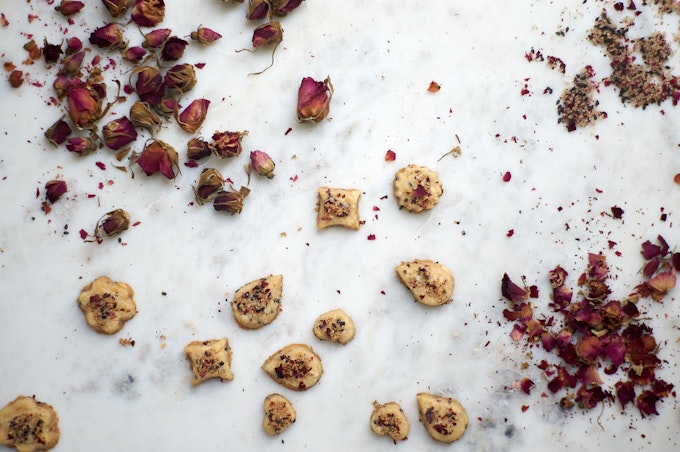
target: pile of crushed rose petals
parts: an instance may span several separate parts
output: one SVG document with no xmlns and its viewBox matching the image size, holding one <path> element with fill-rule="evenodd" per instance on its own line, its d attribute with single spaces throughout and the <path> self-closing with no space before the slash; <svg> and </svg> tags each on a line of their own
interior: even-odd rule
<svg viewBox="0 0 680 452">
<path fill-rule="evenodd" d="M 533 364 L 542 371 L 549 391 L 554 394 L 566 391 L 559 403 L 562 408 L 569 409 L 576 405 L 583 409 L 592 409 L 601 403 L 611 403 L 617 400 L 624 412 L 629 405 L 635 404 L 642 416 L 657 414 L 656 403 L 671 395 L 675 396 L 674 385 L 657 377 L 656 372 L 663 364 L 657 355 L 659 346 L 650 327 L 643 321 L 638 304 L 641 299 L 649 299 L 661 304 L 666 294 L 676 285 L 676 272 L 680 270 L 680 252 L 672 252 L 664 237 L 658 236 L 656 244 L 649 241 L 643 242 L 641 253 L 646 262 L 642 270 L 645 279 L 623 300 L 609 299 L 610 289 L 607 283 L 609 271 L 605 256 L 589 253 L 586 271 L 578 278 L 578 298 L 566 284 L 567 273 L 560 265 L 549 272 L 552 294 L 548 307 L 553 311 L 548 315 L 535 315 L 535 304 L 529 300 L 539 298 L 537 286 L 522 287 L 512 282 L 506 272 L 502 278 L 501 293 L 511 304 L 502 314 L 509 321 L 515 323 L 510 335 L 513 340 L 530 348 L 539 347 L 557 359 L 553 363 L 543 359 Z M 524 376 L 519 383 L 521 390 L 528 394 L 536 384 Z M 600 371 L 616 380 L 612 388 L 604 385 Z"/>
<path fill-rule="evenodd" d="M 116 160 L 128 159 L 131 176 L 135 177 L 133 167 L 137 166 L 148 176 L 158 173 L 172 181 L 179 171 L 179 155 L 174 145 L 155 138 L 165 122 L 174 120 L 180 128 L 192 136 L 186 144 L 186 168 L 197 168 L 199 160 L 213 155 L 219 158 L 234 158 L 242 153 L 242 140 L 249 131 L 214 131 L 209 142 L 198 135 L 212 102 L 204 98 L 191 99 L 186 96 L 197 84 L 196 69 L 203 69 L 204 63 L 194 65 L 180 62 L 189 43 L 177 36 L 171 29 L 160 26 L 166 16 L 164 0 L 100 0 L 111 16 L 112 21 L 92 30 L 84 43 L 79 36 L 67 36 L 61 43 L 53 44 L 45 40 L 41 47 L 32 36 L 24 46 L 29 56 L 22 64 L 29 66 L 43 58 L 48 71 L 54 71 L 52 104 L 59 106 L 65 113 L 45 131 L 45 138 L 52 144 L 84 157 L 104 147 L 114 151 Z M 269 45 L 275 46 L 283 40 L 283 28 L 272 17 L 283 17 L 297 8 L 305 0 L 249 0 L 245 19 L 265 22 L 254 29 L 252 38 L 253 50 Z M 244 199 L 251 192 L 245 185 L 237 189 L 214 168 L 204 168 L 194 188 L 196 202 L 201 205 L 212 201 L 215 210 L 234 215 L 242 212 Z M 329 76 L 321 82 L 304 76 L 298 90 L 297 121 L 316 123 L 325 119 L 329 112 L 333 89 Z M 79 231 L 84 241 L 101 243 L 104 237 L 115 237 L 130 226 L 129 215 L 121 208 L 108 213 L 97 222 L 93 233 Z M 250 162 L 244 166 L 249 180 L 252 172 L 269 179 L 274 177 L 274 160 L 263 150 L 250 151 Z M 41 205 L 47 215 L 56 201 L 69 190 L 66 181 L 56 179 L 46 182 L 44 189 L 46 196 Z M 61 15 L 69 24 L 73 24 L 71 17 L 88 5 L 80 1 L 62 0 L 55 8 L 55 16 Z M 199 25 L 189 36 L 192 42 L 210 46 L 222 37 L 217 31 Z M 127 96 L 135 96 L 128 113 L 102 124 L 101 120 L 117 104 L 127 101 Z M 10 85 L 16 89 L 23 84 L 25 74 L 12 63 L 5 63 Z M 129 80 L 106 80 L 107 69 L 128 64 Z M 150 135 L 139 152 L 131 149 L 143 130 Z M 138 29 L 145 30 L 138 45 L 131 45 L 125 32 L 139 36 Z M 118 89 L 113 93 L 106 81 L 113 82 Z M 2 26 L 8 26 L 10 22 L 2 15 Z M 103 162 L 95 162 L 99 168 L 105 169 Z M 126 172 L 126 166 L 115 166 Z M 227 181 L 231 188 L 224 188 Z"/>
</svg>

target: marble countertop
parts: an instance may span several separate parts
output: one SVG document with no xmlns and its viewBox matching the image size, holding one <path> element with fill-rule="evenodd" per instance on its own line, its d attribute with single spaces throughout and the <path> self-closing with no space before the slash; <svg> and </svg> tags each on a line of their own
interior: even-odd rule
<svg viewBox="0 0 680 452">
<path fill-rule="evenodd" d="M 50 100 L 55 69 L 41 60 L 27 66 L 26 40 L 57 42 L 72 35 L 84 39 L 108 19 L 100 2 L 91 2 L 67 24 L 49 1 L 3 3 L 2 59 L 28 74 L 22 87 L 12 89 L 3 74 L 0 128 L 0 406 L 25 393 L 53 405 L 60 416 L 61 439 L 55 450 L 229 451 L 234 450 L 430 450 L 527 451 L 560 448 L 571 450 L 676 450 L 680 445 L 678 400 L 672 395 L 656 405 L 660 415 L 642 418 L 638 410 L 613 403 L 588 411 L 562 411 L 557 404 L 563 393 L 550 393 L 531 353 L 508 337 L 513 325 L 504 319 L 500 282 L 504 273 L 537 285 L 544 301 L 550 292 L 547 272 L 559 264 L 569 272 L 572 287 L 591 253 L 603 253 L 610 263 L 612 298 L 624 298 L 641 280 L 640 244 L 661 234 L 674 246 L 680 241 L 675 210 L 680 204 L 680 186 L 672 180 L 680 170 L 680 110 L 669 101 L 642 109 L 620 102 L 616 88 L 601 82 L 594 96 L 607 117 L 570 133 L 558 120 L 556 102 L 580 71 L 589 64 L 600 82 L 611 72 L 604 50 L 587 41 L 588 33 L 603 10 L 616 22 L 634 18 L 630 39 L 664 31 L 674 50 L 667 64 L 678 72 L 678 13 L 663 14 L 652 4 L 620 10 L 613 1 L 488 1 L 334 2 L 309 0 L 281 20 L 285 33 L 272 67 L 260 75 L 248 76 L 270 64 L 270 52 L 234 52 L 249 46 L 254 22 L 245 20 L 245 5 L 208 0 L 189 2 L 167 1 L 164 25 L 183 38 L 202 24 L 224 37 L 207 48 L 190 43 L 182 61 L 206 65 L 197 71 L 198 84 L 186 97 L 211 99 L 208 115 L 198 135 L 209 139 L 214 130 L 248 130 L 239 158 L 199 160 L 198 168 L 185 167 L 187 134 L 170 121 L 157 136 L 179 151 L 181 172 L 174 180 L 116 169 L 121 164 L 107 148 L 82 158 L 48 143 L 43 132 L 66 111 Z M 116 335 L 99 335 L 89 328 L 75 301 L 82 287 L 102 274 L 133 286 L 139 313 Z M 235 290 L 246 282 L 273 273 L 284 274 L 282 312 L 272 324 L 252 332 L 237 327 L 229 308 Z M 318 385 L 304 392 L 289 391 L 274 383 L 259 367 L 270 354 L 293 341 L 310 344 L 322 359 L 325 371 Z M 393 272 L 401 260 L 433 259 L 451 268 L 456 280 L 453 302 L 433 309 L 415 303 Z M 432 441 L 418 420 L 415 395 L 423 390 L 456 398 L 465 406 L 471 422 L 463 438 L 449 446 Z M 390 188 L 395 171 L 412 162 L 437 171 L 445 191 L 434 210 L 416 215 L 398 209 Z M 661 303 L 639 302 L 659 342 L 660 376 L 678 386 L 680 346 L 678 288 Z M 188 342 L 227 336 L 233 349 L 233 382 L 208 381 L 194 388 L 183 348 Z M 195 203 L 192 187 L 206 165 L 251 190 L 240 215 L 229 216 Z M 315 228 L 317 187 L 360 188 L 361 230 Z M 296 123 L 297 88 L 303 76 L 332 80 L 334 91 L 329 118 L 317 124 Z M 398 444 L 370 432 L 372 401 L 400 403 L 412 425 L 407 441 Z M 346 347 L 318 341 L 311 332 L 315 317 L 341 307 L 355 320 L 357 335 Z M 274 391 L 286 395 L 297 409 L 297 422 L 280 436 L 268 437 L 261 428 L 263 398 Z M 104 212 L 123 207 L 136 224 L 116 239 L 99 244 L 82 241 L 79 230 L 91 231 Z M 268 151 L 276 163 L 275 178 L 247 177 L 243 168 L 250 150 Z M 47 213 L 43 212 L 44 184 L 50 179 L 65 179 L 69 190 Z M 533 50 L 562 59 L 565 73 L 525 56 Z M 103 74 L 126 81 L 131 66 L 120 63 Z M 516 387 L 523 375 L 538 383 L 529 396 Z M 104 118 L 127 113 L 133 96 L 129 96 Z M 141 42 L 136 26 L 124 25 L 127 40 Z M 132 148 L 139 150 L 149 135 L 142 132 Z M 622 219 L 611 215 L 612 206 L 623 208 Z M 384 160 L 388 149 L 397 154 L 394 161 Z M 134 339 L 134 346 L 121 346 L 120 339 Z M 442 89 L 428 93 L 432 80 Z M 458 145 L 460 156 L 448 153 Z"/>
</svg>

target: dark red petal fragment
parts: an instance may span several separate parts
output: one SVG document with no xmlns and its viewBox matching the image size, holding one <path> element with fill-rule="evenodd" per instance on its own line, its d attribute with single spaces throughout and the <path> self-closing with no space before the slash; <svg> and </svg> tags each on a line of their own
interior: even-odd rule
<svg viewBox="0 0 680 452">
<path fill-rule="evenodd" d="M 616 395 L 621 405 L 622 409 L 625 409 L 627 405 L 635 400 L 635 385 L 632 381 L 628 381 L 624 382 L 620 381 L 615 383 L 615 387 Z"/>
<path fill-rule="evenodd" d="M 661 253 L 661 248 L 657 245 L 652 244 L 650 241 L 645 241 L 642 245 L 641 255 L 647 260 L 651 259 L 651 258 L 659 256 Z"/>
<path fill-rule="evenodd" d="M 654 414 L 657 415 L 659 414 L 656 408 L 656 402 L 659 401 L 659 397 L 653 392 L 649 390 L 645 390 L 639 395 L 636 400 L 636 404 L 642 416 Z"/>
<path fill-rule="evenodd" d="M 531 379 L 524 377 L 520 382 L 520 386 L 523 392 L 527 394 L 530 394 L 531 390 L 535 385 L 533 381 Z"/>
<path fill-rule="evenodd" d="M 507 300 L 515 302 L 525 300 L 529 297 L 530 293 L 528 289 L 520 287 L 511 281 L 506 272 L 502 279 L 501 286 L 501 290 L 502 294 Z"/>
<path fill-rule="evenodd" d="M 621 219 L 624 212 L 625 211 L 621 208 L 617 206 L 612 206 L 611 209 L 612 214 L 615 219 Z"/>
</svg>

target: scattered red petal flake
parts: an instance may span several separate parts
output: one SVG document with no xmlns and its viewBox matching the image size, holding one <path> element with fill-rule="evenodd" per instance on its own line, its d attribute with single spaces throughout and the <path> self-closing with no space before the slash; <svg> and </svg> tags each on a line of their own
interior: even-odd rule
<svg viewBox="0 0 680 452">
<path fill-rule="evenodd" d="M 6 27 L 9 26 L 9 22 L 6 17 L 4 13 L 0 13 L 0 24 L 2 27 Z"/>
<path fill-rule="evenodd" d="M 196 63 L 194 66 L 199 69 L 203 69 L 205 67 L 206 63 Z"/>
<path fill-rule="evenodd" d="M 673 179 L 676 184 L 680 185 L 680 173 L 677 173 L 674 177 Z"/>
<path fill-rule="evenodd" d="M 95 162 L 96 166 L 102 170 L 104 170 L 106 169 L 106 165 L 102 162 L 99 161 Z"/>
<path fill-rule="evenodd" d="M 435 93 L 439 91 L 441 88 L 441 86 L 436 82 L 434 81 L 430 82 L 428 89 L 426 90 L 431 93 Z"/>
<path fill-rule="evenodd" d="M 372 209 L 374 211 L 380 211 L 380 208 L 377 206 L 373 206 Z"/>
<path fill-rule="evenodd" d="M 89 234 L 83 229 L 82 228 L 79 232 L 80 236 L 82 240 L 86 240 L 87 239 Z"/>
<path fill-rule="evenodd" d="M 396 158 L 396 154 L 394 151 L 390 150 L 388 150 L 385 155 L 384 159 L 386 160 L 384 161 L 394 161 Z"/>
<path fill-rule="evenodd" d="M 135 222 L 130 226 L 134 226 L 133 227 L 140 225 L 138 224 L 141 224 L 141 221 L 137 221 Z"/>
<path fill-rule="evenodd" d="M 612 206 L 611 209 L 612 214 L 615 219 L 621 219 L 623 215 L 624 211 L 623 209 L 617 206 Z"/>
<path fill-rule="evenodd" d="M 298 179 L 298 175 L 296 175 L 295 176 L 288 178 L 291 180 L 289 181 L 296 182 Z"/>
<path fill-rule="evenodd" d="M 521 411 L 524 412 L 526 412 L 529 408 L 530 407 L 526 405 L 522 405 L 521 407 Z"/>
<path fill-rule="evenodd" d="M 503 182 L 509 182 L 511 179 L 511 173 L 508 171 L 507 171 L 503 174 L 502 178 Z"/>
<path fill-rule="evenodd" d="M 520 382 L 520 386 L 523 392 L 527 393 L 525 394 L 530 394 L 531 390 L 535 385 L 533 381 L 531 379 L 524 377 Z"/>
<path fill-rule="evenodd" d="M 514 229 L 510 229 L 506 234 L 507 237 L 512 237 L 514 234 Z"/>
<path fill-rule="evenodd" d="M 184 163 L 185 166 L 190 168 L 194 168 L 198 167 L 198 163 L 194 160 L 190 160 Z"/>
<path fill-rule="evenodd" d="M 285 131 L 284 135 L 288 135 L 292 130 L 292 128 L 290 127 Z"/>
<path fill-rule="evenodd" d="M 376 238 L 375 234 L 369 234 L 367 238 L 369 241 L 373 241 L 377 239 Z"/>
</svg>

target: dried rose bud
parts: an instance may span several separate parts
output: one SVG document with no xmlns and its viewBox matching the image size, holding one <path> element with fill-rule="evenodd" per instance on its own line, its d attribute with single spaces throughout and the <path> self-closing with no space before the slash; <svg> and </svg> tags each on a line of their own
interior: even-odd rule
<svg viewBox="0 0 680 452">
<path fill-rule="evenodd" d="M 212 152 L 210 146 L 208 142 L 200 138 L 194 137 L 188 141 L 187 146 L 187 157 L 191 160 L 198 160 L 209 156 Z"/>
<path fill-rule="evenodd" d="M 179 114 L 179 110 L 175 110 L 175 119 L 180 127 L 187 132 L 194 133 L 199 129 L 206 117 L 210 101 L 206 99 L 197 99 L 193 101 Z"/>
<path fill-rule="evenodd" d="M 58 146 L 64 143 L 70 134 L 71 134 L 72 130 L 68 123 L 62 117 L 58 120 L 45 132 L 45 136 L 54 146 Z"/>
<path fill-rule="evenodd" d="M 59 6 L 54 9 L 58 11 L 63 15 L 68 17 L 77 13 L 84 7 L 84 3 L 79 1 L 62 0 Z"/>
<path fill-rule="evenodd" d="M 124 209 L 116 209 L 105 214 L 98 222 L 97 231 L 94 235 L 99 239 L 99 230 L 105 235 L 109 237 L 114 237 L 118 235 L 129 228 L 130 224 L 130 216 Z"/>
<path fill-rule="evenodd" d="M 275 164 L 268 154 L 261 151 L 257 150 L 250 153 L 251 167 L 258 175 L 266 177 L 270 179 L 274 177 Z"/>
<path fill-rule="evenodd" d="M 61 180 L 50 180 L 45 184 L 46 196 L 50 203 L 55 203 L 63 194 L 67 192 L 67 185 L 65 181 Z"/>
<path fill-rule="evenodd" d="M 158 115 L 153 111 L 148 103 L 140 101 L 136 101 L 130 108 L 130 118 L 135 127 L 139 127 L 147 129 L 153 134 L 157 133 L 160 129 L 162 125 L 162 121 Z"/>
<path fill-rule="evenodd" d="M 173 117 L 175 113 L 180 107 L 179 103 L 174 97 L 170 96 L 163 96 L 159 104 L 155 106 L 157 112 L 167 118 Z"/>
<path fill-rule="evenodd" d="M 218 192 L 222 190 L 224 186 L 224 179 L 221 173 L 217 170 L 213 168 L 206 168 L 201 173 L 194 189 L 196 201 L 201 205 L 212 200 L 216 197 Z"/>
<path fill-rule="evenodd" d="M 258 26 L 253 32 L 252 41 L 253 47 L 256 48 L 272 43 L 277 44 L 281 42 L 283 37 L 283 30 L 279 22 L 275 21 Z"/>
<path fill-rule="evenodd" d="M 140 27 L 152 27 L 157 25 L 164 20 L 165 10 L 165 4 L 163 0 L 135 0 L 135 1 L 132 11 L 132 21 Z"/>
<path fill-rule="evenodd" d="M 142 101 L 154 106 L 160 103 L 164 93 L 164 88 L 163 77 L 159 70 L 154 67 L 148 66 L 141 66 L 134 69 L 132 73 L 136 78 L 134 85 L 135 90 Z"/>
<path fill-rule="evenodd" d="M 301 83 L 298 93 L 297 118 L 299 122 L 319 122 L 325 118 L 328 114 L 330 109 L 330 102 L 333 92 L 333 88 L 329 76 L 322 82 L 316 81 L 310 77 L 304 77 Z"/>
<path fill-rule="evenodd" d="M 120 48 L 124 46 L 124 39 L 123 32 L 119 25 L 115 23 L 110 23 L 102 27 L 96 29 L 90 34 L 89 41 L 92 44 L 102 48 Z"/>
<path fill-rule="evenodd" d="M 134 46 L 121 51 L 123 58 L 130 62 L 135 64 L 140 62 L 146 54 L 146 50 L 138 46 Z"/>
<path fill-rule="evenodd" d="M 248 20 L 260 20 L 265 19 L 268 15 L 270 8 L 269 0 L 249 0 L 248 9 L 246 16 Z"/>
<path fill-rule="evenodd" d="M 102 0 L 102 2 L 108 10 L 110 14 L 113 18 L 117 18 L 125 14 L 129 8 L 130 4 L 130 0 Z"/>
<path fill-rule="evenodd" d="M 72 37 L 67 39 L 67 43 L 66 54 L 69 54 L 81 51 L 83 47 L 82 42 L 79 38 L 75 37 Z"/>
<path fill-rule="evenodd" d="M 301 4 L 303 0 L 272 0 L 273 15 L 275 16 L 282 17 L 286 15 L 290 12 L 295 9 Z"/>
<path fill-rule="evenodd" d="M 62 64 L 61 73 L 65 75 L 70 75 L 78 73 L 81 69 L 85 55 L 85 51 L 81 51 L 76 53 L 70 54 L 64 58 Z"/>
<path fill-rule="evenodd" d="M 9 74 L 8 79 L 10 84 L 13 88 L 17 88 L 21 86 L 24 82 L 23 73 L 21 70 L 14 70 Z"/>
<path fill-rule="evenodd" d="M 244 200 L 251 191 L 246 187 L 242 186 L 238 191 L 228 191 L 222 190 L 218 192 L 213 202 L 213 206 L 216 210 L 232 214 L 240 214 L 242 210 Z"/>
<path fill-rule="evenodd" d="M 144 35 L 144 43 L 141 45 L 146 48 L 160 48 L 163 44 L 168 38 L 172 32 L 170 28 L 162 28 L 160 29 L 156 29 Z"/>
<path fill-rule="evenodd" d="M 149 176 L 159 171 L 167 178 L 172 180 L 175 176 L 174 168 L 178 166 L 178 153 L 168 144 L 159 140 L 154 140 L 147 144 L 142 152 L 137 158 L 136 162 L 148 176 Z"/>
<path fill-rule="evenodd" d="M 197 83 L 195 71 L 193 65 L 185 63 L 183 64 L 178 64 L 167 70 L 164 79 L 166 87 L 176 89 L 184 93 L 190 91 Z"/>
<path fill-rule="evenodd" d="M 223 36 L 211 29 L 199 25 L 198 29 L 190 34 L 190 38 L 197 41 L 200 44 L 204 45 L 208 45 L 221 38 Z"/>
<path fill-rule="evenodd" d="M 60 44 L 49 44 L 45 38 L 42 51 L 44 58 L 47 63 L 56 63 L 59 59 L 63 52 L 62 48 Z"/>
<path fill-rule="evenodd" d="M 136 140 L 138 134 L 132 122 L 127 117 L 123 116 L 107 123 L 102 129 L 103 140 L 107 147 L 113 150 L 117 150 L 131 143 Z"/>
<path fill-rule="evenodd" d="M 161 51 L 161 58 L 166 61 L 175 61 L 180 59 L 183 55 L 188 42 L 176 36 L 172 36 L 165 42 Z"/>
<path fill-rule="evenodd" d="M 100 95 L 95 88 L 82 85 L 74 86 L 72 85 L 69 89 L 67 94 L 68 110 L 69 115 L 72 122 L 79 129 L 87 128 L 93 125 L 102 115 L 102 101 Z"/>
<path fill-rule="evenodd" d="M 41 48 L 37 45 L 34 39 L 29 40 L 23 47 L 28 53 L 31 60 L 38 60 L 41 56 L 42 52 Z"/>
<path fill-rule="evenodd" d="M 97 150 L 97 143 L 93 139 L 89 137 L 80 136 L 67 139 L 66 149 L 71 152 L 77 153 L 80 157 L 91 153 Z"/>
<path fill-rule="evenodd" d="M 62 74 L 58 74 L 53 83 L 53 87 L 57 96 L 58 96 L 59 100 L 63 99 L 66 95 L 71 85 L 71 80 L 66 76 Z"/>
<path fill-rule="evenodd" d="M 212 136 L 213 141 L 210 146 L 214 154 L 218 157 L 225 158 L 238 156 L 242 150 L 241 140 L 248 134 L 248 131 L 236 132 L 225 131 L 223 132 L 216 131 Z"/>
</svg>

